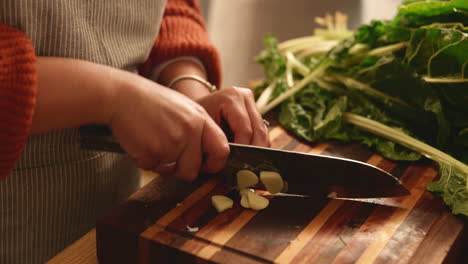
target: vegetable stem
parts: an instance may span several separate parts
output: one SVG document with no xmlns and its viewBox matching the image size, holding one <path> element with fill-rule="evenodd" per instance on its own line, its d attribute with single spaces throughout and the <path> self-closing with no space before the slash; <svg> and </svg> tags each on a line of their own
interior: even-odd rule
<svg viewBox="0 0 468 264">
<path fill-rule="evenodd" d="M 316 42 L 322 41 L 323 38 L 322 37 L 314 36 L 309 36 L 305 37 L 302 37 L 289 40 L 283 42 L 278 45 L 278 49 L 281 51 L 284 51 L 292 47 L 294 47 L 302 43 L 308 43 L 312 44 Z"/>
<path fill-rule="evenodd" d="M 266 113 L 270 110 L 278 105 L 288 98 L 296 93 L 307 85 L 315 78 L 321 74 L 326 70 L 330 64 L 329 62 L 325 62 L 320 65 L 308 75 L 302 79 L 302 80 L 297 83 L 290 89 L 286 91 L 277 97 L 264 107 L 263 107 L 259 110 L 260 114 L 264 115 Z"/>
<path fill-rule="evenodd" d="M 334 79 L 335 78 L 349 87 L 353 88 L 358 89 L 364 92 L 372 95 L 376 95 L 384 98 L 387 100 L 392 101 L 398 103 L 402 105 L 408 106 L 408 104 L 400 99 L 395 97 L 390 96 L 380 91 L 375 89 L 370 86 L 356 80 L 352 78 L 348 77 L 338 74 L 333 74 Z"/>
<path fill-rule="evenodd" d="M 429 83 L 463 83 L 468 82 L 468 78 L 458 78 L 460 79 L 452 78 L 433 78 L 425 76 L 426 77 L 422 77 L 423 80 Z"/>
<path fill-rule="evenodd" d="M 302 49 L 297 51 L 298 55 L 305 57 L 314 55 L 316 56 L 327 53 L 327 52 L 339 43 L 338 41 L 323 41 L 314 45 L 310 45 Z"/>
<path fill-rule="evenodd" d="M 266 106 L 266 105 L 269 101 L 273 92 L 274 88 L 276 85 L 276 81 L 272 81 L 268 87 L 264 90 L 257 100 L 256 104 L 257 108 L 257 109 L 261 109 Z"/>
<path fill-rule="evenodd" d="M 286 57 L 289 63 L 290 61 L 292 67 L 293 66 L 298 72 L 304 76 L 305 76 L 310 73 L 310 72 L 309 68 L 308 68 L 298 60 L 297 59 L 291 52 L 286 52 Z"/>
<path fill-rule="evenodd" d="M 407 47 L 408 43 L 406 42 L 401 42 L 399 43 L 398 43 L 390 45 L 377 48 L 371 50 L 367 52 L 366 56 L 381 56 L 397 51 L 406 47 Z"/>
<path fill-rule="evenodd" d="M 392 128 L 381 123 L 352 113 L 345 113 L 343 120 L 348 123 L 352 124 L 364 130 L 396 142 L 402 145 L 423 155 L 428 158 L 444 164 L 452 166 L 464 172 L 468 172 L 468 166 L 449 155 L 429 145 L 406 134 L 399 130 Z"/>
</svg>

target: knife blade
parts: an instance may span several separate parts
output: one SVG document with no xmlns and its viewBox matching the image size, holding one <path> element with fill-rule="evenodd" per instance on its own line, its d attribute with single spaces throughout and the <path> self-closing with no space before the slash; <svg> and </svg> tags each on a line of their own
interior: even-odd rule
<svg viewBox="0 0 468 264">
<path fill-rule="evenodd" d="M 312 197 L 325 197 L 333 193 L 336 198 L 371 198 L 401 196 L 411 194 L 398 179 L 385 171 L 366 163 L 350 159 L 282 150 L 230 143 L 230 155 L 228 159 L 226 171 L 226 180 L 230 185 L 234 185 L 236 180 L 235 175 L 239 169 L 250 169 L 258 175 L 260 171 L 277 171 L 288 184 L 287 193 Z"/>
<path fill-rule="evenodd" d="M 267 148 L 233 143 L 229 143 L 230 152 L 226 167 L 222 173 L 226 183 L 230 186 L 236 186 L 236 172 L 241 169 L 249 169 L 258 174 L 261 171 L 277 171 L 287 183 L 288 187 L 287 192 L 289 194 L 313 197 L 325 197 L 333 193 L 336 198 L 374 198 L 400 196 L 411 194 L 397 178 L 382 170 L 366 163 L 350 159 Z M 79 129 L 81 148 L 113 152 L 126 153 L 112 137 L 112 133 L 107 127 L 100 125 L 83 126 Z M 261 184 L 255 188 L 265 188 Z"/>
</svg>

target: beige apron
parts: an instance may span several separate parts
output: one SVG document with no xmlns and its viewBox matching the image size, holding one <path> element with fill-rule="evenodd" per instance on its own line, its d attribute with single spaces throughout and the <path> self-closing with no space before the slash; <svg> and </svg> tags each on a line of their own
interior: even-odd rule
<svg viewBox="0 0 468 264">
<path fill-rule="evenodd" d="M 4 181 L 0 181 L 0 264 L 33 263 L 43 263 L 71 243 L 90 230 L 95 224 L 96 218 L 103 214 L 108 208 L 129 195 L 139 186 L 139 171 L 122 155 L 101 152 L 80 150 L 77 129 L 67 129 L 46 134 L 31 136 L 28 140 L 20 161 L 14 171 Z M 0 22 L 20 29 L 31 38 L 38 56 L 52 56 L 78 58 L 135 72 L 139 64 L 145 61 L 156 38 L 166 1 L 159 0 L 0 0 Z"/>
</svg>

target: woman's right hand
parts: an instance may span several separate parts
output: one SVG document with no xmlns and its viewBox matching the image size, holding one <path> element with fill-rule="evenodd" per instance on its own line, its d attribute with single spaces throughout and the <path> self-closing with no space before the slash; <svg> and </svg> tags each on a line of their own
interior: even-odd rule
<svg viewBox="0 0 468 264">
<path fill-rule="evenodd" d="M 155 170 L 163 163 L 177 162 L 173 170 L 176 177 L 192 181 L 198 174 L 200 170 L 211 173 L 219 170 L 223 167 L 229 152 L 227 138 L 202 107 L 184 95 L 159 85 L 138 75 L 107 66 L 70 58 L 37 57 L 38 87 L 31 129 L 31 133 L 43 133 L 59 129 L 77 127 L 85 124 L 102 123 L 108 124 L 123 147 L 139 166 L 145 169 Z"/>
<path fill-rule="evenodd" d="M 113 105 L 113 109 L 109 123 L 115 137 L 133 160 L 143 169 L 159 171 L 166 164 L 175 162 L 174 175 L 179 178 L 190 181 L 196 178 L 200 171 L 211 173 L 217 172 L 223 168 L 229 153 L 229 147 L 226 137 L 222 131 L 202 107 L 187 97 L 177 92 L 135 75 L 131 79 L 129 75 L 122 81 L 123 85 L 117 89 Z"/>
</svg>

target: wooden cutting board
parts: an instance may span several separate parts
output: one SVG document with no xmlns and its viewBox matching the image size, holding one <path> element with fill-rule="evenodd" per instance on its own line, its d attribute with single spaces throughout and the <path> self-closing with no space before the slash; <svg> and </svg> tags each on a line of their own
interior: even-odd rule
<svg viewBox="0 0 468 264">
<path fill-rule="evenodd" d="M 236 199 L 234 207 L 219 214 L 212 208 L 210 198 L 216 194 L 234 194 L 215 177 L 203 177 L 193 184 L 182 183 L 168 178 L 159 177 L 130 197 L 127 201 L 115 208 L 97 223 L 97 246 L 98 258 L 101 264 L 137 263 L 336 263 L 468 263 L 466 256 L 466 222 L 450 213 L 441 200 L 425 190 L 425 186 L 437 177 L 437 167 L 428 160 L 415 163 L 393 163 L 356 144 L 341 144 L 334 142 L 312 145 L 300 143 L 277 126 L 270 130 L 273 147 L 283 149 L 345 157 L 367 162 L 390 172 L 401 180 L 411 192 L 410 196 L 396 198 L 376 199 L 370 202 L 282 197 L 273 197 L 269 207 L 261 211 L 243 209 Z"/>
</svg>

